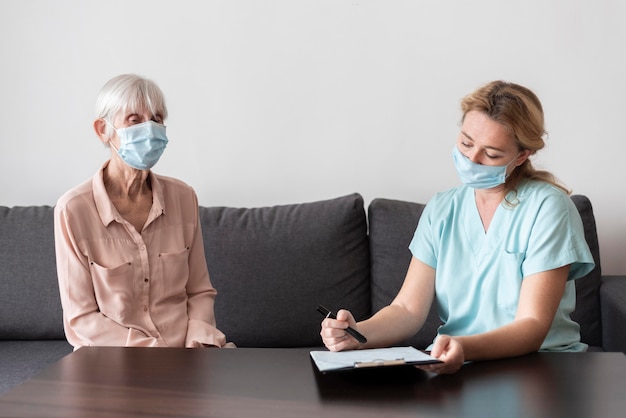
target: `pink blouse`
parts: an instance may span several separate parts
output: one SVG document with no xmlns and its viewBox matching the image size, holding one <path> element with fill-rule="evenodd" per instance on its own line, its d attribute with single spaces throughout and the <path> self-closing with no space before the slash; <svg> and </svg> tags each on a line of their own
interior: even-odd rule
<svg viewBox="0 0 626 418">
<path fill-rule="evenodd" d="M 214 301 L 217 291 L 212 287 L 207 269 L 199 220 L 197 196 L 191 187 L 178 180 L 150 173 L 153 196 L 152 208 L 141 233 L 121 217 L 109 198 L 103 182 L 103 171 L 107 161 L 92 179 L 67 192 L 59 199 L 55 208 L 55 243 L 57 268 L 66 338 L 75 347 L 95 345 L 106 346 L 197 347 L 204 345 L 225 346 L 225 336 L 216 327 L 214 315 Z"/>
</svg>

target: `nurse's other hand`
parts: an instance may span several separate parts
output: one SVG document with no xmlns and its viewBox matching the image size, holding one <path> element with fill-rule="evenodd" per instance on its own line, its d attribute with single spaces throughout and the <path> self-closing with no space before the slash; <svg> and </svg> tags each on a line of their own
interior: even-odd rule
<svg viewBox="0 0 626 418">
<path fill-rule="evenodd" d="M 464 350 L 459 340 L 448 335 L 439 335 L 436 340 L 430 355 L 442 361 L 442 363 L 415 366 L 423 370 L 439 374 L 450 374 L 455 373 L 460 369 L 464 362 Z"/>
</svg>

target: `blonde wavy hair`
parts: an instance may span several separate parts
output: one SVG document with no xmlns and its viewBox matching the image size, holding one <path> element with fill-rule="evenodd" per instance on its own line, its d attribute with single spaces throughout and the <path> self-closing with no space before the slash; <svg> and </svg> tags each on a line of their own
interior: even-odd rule
<svg viewBox="0 0 626 418">
<path fill-rule="evenodd" d="M 520 151 L 530 150 L 532 155 L 545 146 L 544 137 L 546 133 L 544 126 L 544 117 L 542 105 L 537 96 L 529 89 L 517 84 L 498 80 L 486 84 L 463 98 L 461 102 L 461 107 L 464 119 L 469 111 L 480 111 L 505 128 L 516 143 Z M 572 192 L 558 181 L 554 175 L 548 171 L 535 169 L 529 158 L 523 163 L 514 169 L 505 181 L 505 197 L 511 192 L 516 193 L 517 187 L 523 182 L 529 180 L 543 181 L 551 184 L 568 194 Z"/>
</svg>

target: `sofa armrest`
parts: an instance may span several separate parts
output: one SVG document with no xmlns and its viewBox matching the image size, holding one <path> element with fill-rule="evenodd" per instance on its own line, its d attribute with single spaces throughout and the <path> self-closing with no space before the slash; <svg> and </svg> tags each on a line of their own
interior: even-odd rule
<svg viewBox="0 0 626 418">
<path fill-rule="evenodd" d="M 600 291 L 603 343 L 602 344 L 605 351 L 622 352 L 626 353 L 626 332 L 624 332 L 626 321 L 626 276 L 602 276 Z"/>
</svg>

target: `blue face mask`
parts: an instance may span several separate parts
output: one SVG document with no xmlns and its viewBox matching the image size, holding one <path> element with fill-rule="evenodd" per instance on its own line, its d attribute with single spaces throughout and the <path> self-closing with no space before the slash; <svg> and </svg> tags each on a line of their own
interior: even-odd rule
<svg viewBox="0 0 626 418">
<path fill-rule="evenodd" d="M 120 140 L 120 147 L 116 151 L 123 161 L 129 166 L 139 170 L 146 170 L 152 168 L 158 161 L 162 155 L 168 142 L 168 139 L 165 132 L 166 129 L 164 125 L 151 121 L 142 123 L 123 128 L 117 129 L 113 127 L 116 131 Z"/>
<path fill-rule="evenodd" d="M 483 165 L 475 163 L 461 153 L 456 145 L 453 147 L 453 160 L 459 176 L 462 182 L 468 186 L 477 189 L 489 189 L 500 185 L 504 183 L 507 176 L 506 171 L 509 165 L 515 161 L 515 157 L 511 162 L 503 166 L 495 166 Z"/>
</svg>

